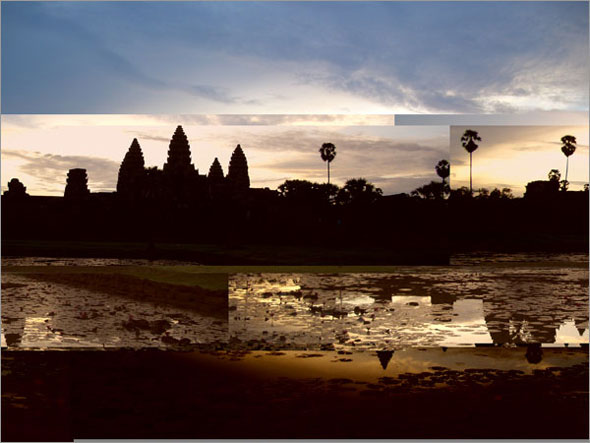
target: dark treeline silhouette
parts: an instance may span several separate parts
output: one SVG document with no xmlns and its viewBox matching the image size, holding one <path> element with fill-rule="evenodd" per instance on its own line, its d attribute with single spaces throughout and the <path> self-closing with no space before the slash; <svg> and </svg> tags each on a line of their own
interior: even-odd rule
<svg viewBox="0 0 590 443">
<path fill-rule="evenodd" d="M 262 244 L 268 256 L 261 256 L 241 261 L 256 263 L 272 263 L 283 255 L 282 245 L 299 250 L 298 257 L 292 263 L 339 264 L 443 264 L 449 262 L 444 222 L 446 206 L 445 200 L 427 202 L 421 198 L 404 194 L 384 196 L 381 190 L 363 178 L 351 178 L 341 187 L 328 183 L 314 183 L 304 180 L 287 180 L 275 190 L 251 187 L 246 154 L 239 144 L 234 151 L 225 176 L 220 161 L 216 157 L 204 176 L 191 161 L 190 145 L 183 129 L 179 125 L 170 141 L 167 160 L 162 169 L 155 167 L 146 168 L 139 140 L 134 139 L 120 166 L 116 193 L 92 193 L 88 190 L 86 169 L 73 169 L 68 172 L 64 197 L 24 197 L 20 182 L 14 180 L 2 198 L 2 234 L 6 253 L 20 253 L 7 242 L 19 240 L 36 241 L 138 242 L 145 244 L 152 255 L 158 244 L 212 245 L 217 253 Z M 322 157 L 328 164 L 335 158 L 335 146 L 324 142 Z M 201 258 L 203 256 L 187 257 L 180 246 L 176 258 Z M 321 249 L 318 257 L 313 257 L 308 251 Z"/>
<path fill-rule="evenodd" d="M 548 180 L 540 180 L 528 182 L 523 198 L 514 198 L 512 190 L 508 188 L 489 190 L 482 187 L 474 193 L 472 171 L 472 154 L 479 146 L 474 142 L 482 140 L 477 131 L 469 129 L 464 132 L 460 140 L 470 158 L 470 188 L 462 187 L 454 190 L 439 190 L 437 194 L 433 189 L 434 182 L 425 190 L 418 189 L 420 195 L 445 195 L 449 191 L 450 236 L 449 240 L 453 251 L 470 251 L 495 250 L 505 252 L 550 251 L 588 251 L 588 186 L 584 185 L 584 190 L 575 192 L 568 191 L 567 170 L 569 158 L 576 150 L 576 138 L 570 135 L 560 138 L 563 145 L 561 149 L 566 157 L 566 178 L 562 181 L 560 171 L 553 168 L 548 175 Z"/>
<path fill-rule="evenodd" d="M 582 252 L 588 250 L 588 186 L 582 191 L 569 191 L 560 180 L 561 174 L 555 169 L 548 172 L 549 179 L 529 182 L 523 197 L 515 199 L 510 188 L 489 190 L 482 188 L 472 194 L 466 186 L 451 191 L 448 201 L 451 218 L 450 242 L 454 251 L 479 251 L 486 250 L 508 252 L 544 251 L 551 252 Z"/>
<path fill-rule="evenodd" d="M 331 183 L 315 183 L 305 180 L 287 180 L 275 190 L 251 187 L 246 154 L 239 144 L 233 152 L 226 173 L 216 157 L 206 173 L 202 175 L 192 162 L 189 141 L 180 125 L 170 140 L 167 160 L 162 169 L 146 166 L 139 142 L 134 139 L 120 166 L 116 193 L 89 193 L 86 169 L 71 169 L 67 175 L 64 197 L 28 196 L 23 184 L 13 178 L 2 198 L 2 235 L 5 254 L 26 254 L 15 245 L 20 241 L 77 241 L 109 243 L 133 242 L 147 245 L 146 253 L 150 258 L 156 256 L 160 244 L 178 244 L 168 258 L 176 258 L 233 263 L 235 250 L 246 250 L 253 245 L 261 246 L 253 256 L 239 259 L 238 263 L 350 264 L 446 264 L 452 251 L 497 249 L 502 250 L 587 250 L 588 192 L 563 192 L 559 171 L 551 170 L 548 180 L 528 183 L 524 198 L 514 198 L 511 189 L 477 190 L 462 188 L 450 190 L 450 163 L 442 159 L 434 168 L 441 181 L 433 181 L 407 194 L 383 195 L 382 191 L 364 178 L 351 178 L 341 187 Z M 329 164 L 335 157 L 335 146 L 325 142 L 320 150 L 322 159 Z M 189 245 L 201 245 L 200 255 L 188 255 Z M 465 143 L 480 139 L 475 132 Z M 216 258 L 203 253 L 203 247 L 207 247 Z M 294 251 L 297 258 L 287 258 L 287 251 Z"/>
</svg>

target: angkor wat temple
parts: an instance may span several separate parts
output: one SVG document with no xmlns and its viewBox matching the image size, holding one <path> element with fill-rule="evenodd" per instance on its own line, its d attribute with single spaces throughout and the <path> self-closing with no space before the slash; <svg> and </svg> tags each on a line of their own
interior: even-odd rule
<svg viewBox="0 0 590 443">
<path fill-rule="evenodd" d="M 202 263 L 328 264 L 444 264 L 449 262 L 449 244 L 458 250 L 478 249 L 543 250 L 586 250 L 588 243 L 588 197 L 584 192 L 551 192 L 552 198 L 536 198 L 531 185 L 526 198 L 477 199 L 468 197 L 445 200 L 400 194 L 367 199 L 362 191 L 338 202 L 325 192 L 331 185 L 292 180 L 291 185 L 314 185 L 300 187 L 298 191 L 282 184 L 278 191 L 251 187 L 246 156 L 239 144 L 234 150 L 226 173 L 216 157 L 205 175 L 192 163 L 189 142 L 182 128 L 178 126 L 169 144 L 167 159 L 162 169 L 146 166 L 139 142 L 134 138 L 119 168 L 116 192 L 89 192 L 87 170 L 79 168 L 68 171 L 64 197 L 29 196 L 24 185 L 13 178 L 2 198 L 2 247 L 5 254 L 39 255 L 26 247 L 53 240 L 61 249 L 66 242 L 93 242 L 107 245 L 115 256 L 120 257 L 122 243 L 175 245 L 169 247 L 169 257 L 195 259 Z M 185 255 L 192 248 L 199 251 L 197 255 Z M 97 253 L 94 246 L 87 249 L 90 256 Z M 61 253 L 52 249 L 52 255 Z"/>
<path fill-rule="evenodd" d="M 204 200 L 223 199 L 233 196 L 244 198 L 250 187 L 247 159 L 240 145 L 236 147 L 231 157 L 228 169 L 228 175 L 224 175 L 222 167 L 217 157 L 212 163 L 207 174 L 200 174 L 191 161 L 191 155 L 189 143 L 182 126 L 178 126 L 170 141 L 167 160 L 162 170 L 155 168 L 146 168 L 143 155 L 138 140 L 134 139 L 120 166 L 117 185 L 117 193 L 119 198 L 129 201 L 147 200 L 154 201 L 165 199 L 169 203 L 179 205 L 191 205 Z"/>
<path fill-rule="evenodd" d="M 86 169 L 71 169 L 67 174 L 64 197 L 27 196 L 25 187 L 17 180 L 12 180 L 2 198 L 2 233 L 5 252 L 14 246 L 15 253 L 26 254 L 22 242 L 53 241 L 62 242 L 99 242 L 111 245 L 127 242 L 205 245 L 212 245 L 211 254 L 217 254 L 217 261 L 221 251 L 247 245 L 258 245 L 266 252 L 238 259 L 242 263 L 256 262 L 275 263 L 290 261 L 281 257 L 289 248 L 297 254 L 299 263 L 393 263 L 392 257 L 402 257 L 404 262 L 433 263 L 447 260 L 445 236 L 437 234 L 444 224 L 430 225 L 435 214 L 440 215 L 444 204 L 430 204 L 401 196 L 388 196 L 371 203 L 362 198 L 340 205 L 321 195 L 280 193 L 274 190 L 251 187 L 246 156 L 239 144 L 232 153 L 226 175 L 218 159 L 214 159 L 206 174 L 202 174 L 192 161 L 189 142 L 182 128 L 178 126 L 169 144 L 167 159 L 162 169 L 147 166 L 138 139 L 133 140 L 119 168 L 116 192 L 89 192 Z M 176 259 L 184 257 L 181 250 L 173 252 Z M 420 231 L 419 238 L 407 234 Z M 198 260 L 206 254 L 202 246 Z M 312 250 L 320 251 L 318 256 L 313 256 Z M 299 250 L 303 246 L 315 249 Z"/>
</svg>

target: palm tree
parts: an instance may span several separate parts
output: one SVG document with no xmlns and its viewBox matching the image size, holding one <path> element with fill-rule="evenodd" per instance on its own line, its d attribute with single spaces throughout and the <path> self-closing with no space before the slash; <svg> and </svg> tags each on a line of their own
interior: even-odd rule
<svg viewBox="0 0 590 443">
<path fill-rule="evenodd" d="M 327 162 L 328 180 L 328 185 L 330 182 L 330 164 L 334 159 L 336 155 L 336 148 L 334 144 L 330 143 L 324 143 L 319 150 L 321 157 L 323 161 Z"/>
<path fill-rule="evenodd" d="M 437 175 L 442 178 L 443 184 L 443 185 L 446 184 L 446 179 L 449 177 L 450 173 L 450 165 L 448 161 L 443 159 L 443 160 L 439 161 L 435 168 Z"/>
<path fill-rule="evenodd" d="M 565 182 L 567 182 L 568 172 L 569 161 L 569 157 L 575 152 L 576 148 L 576 144 L 577 142 L 575 137 L 570 135 L 566 135 L 561 138 L 563 145 L 561 148 L 562 151 L 566 157 L 566 167 Z"/>
<path fill-rule="evenodd" d="M 472 153 L 479 147 L 474 141 L 481 141 L 477 131 L 467 129 L 461 138 L 462 146 L 466 149 L 470 156 L 470 192 L 472 195 Z"/>
</svg>

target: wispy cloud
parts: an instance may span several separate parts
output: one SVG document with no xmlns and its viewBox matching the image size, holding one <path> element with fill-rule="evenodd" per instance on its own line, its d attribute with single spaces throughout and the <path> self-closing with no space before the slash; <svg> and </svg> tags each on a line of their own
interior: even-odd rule
<svg viewBox="0 0 590 443">
<path fill-rule="evenodd" d="M 3 113 L 216 112 L 279 113 L 340 112 L 345 108 L 352 112 L 511 112 L 527 110 L 588 110 L 588 3 L 580 2 L 125 2 L 8 2 L 2 10 L 3 70 Z"/>
<path fill-rule="evenodd" d="M 116 188 L 116 182 L 118 174 L 119 164 L 111 160 L 89 156 L 66 156 L 51 154 L 44 154 L 37 152 L 3 149 L 2 154 L 3 159 L 8 158 L 15 158 L 25 162 L 19 167 L 22 172 L 33 177 L 39 182 L 44 184 L 44 189 L 53 193 L 65 190 L 66 177 L 68 170 L 74 168 L 83 168 L 88 171 L 89 187 L 93 192 L 112 191 Z"/>
</svg>

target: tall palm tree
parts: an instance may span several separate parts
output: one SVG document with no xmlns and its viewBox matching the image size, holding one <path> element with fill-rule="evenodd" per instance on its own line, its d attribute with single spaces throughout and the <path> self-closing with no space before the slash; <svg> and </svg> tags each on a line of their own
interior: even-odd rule
<svg viewBox="0 0 590 443">
<path fill-rule="evenodd" d="M 462 146 L 466 149 L 470 156 L 470 192 L 472 195 L 472 153 L 479 147 L 474 141 L 481 141 L 477 131 L 471 130 L 466 130 L 461 138 Z"/>
<path fill-rule="evenodd" d="M 577 142 L 575 137 L 570 135 L 566 135 L 561 138 L 563 145 L 561 148 L 562 151 L 566 157 L 566 165 L 565 182 L 567 182 L 568 172 L 569 161 L 569 157 L 575 152 L 576 148 L 576 144 Z"/>
<path fill-rule="evenodd" d="M 319 150 L 321 157 L 323 161 L 327 162 L 328 180 L 328 185 L 330 182 L 330 164 L 334 159 L 336 155 L 336 148 L 334 144 L 330 143 L 324 143 Z"/>
<path fill-rule="evenodd" d="M 443 159 L 444 160 L 439 161 L 435 168 L 437 175 L 442 178 L 443 185 L 446 184 L 446 179 L 449 177 L 450 173 L 450 165 L 448 161 Z"/>
</svg>

